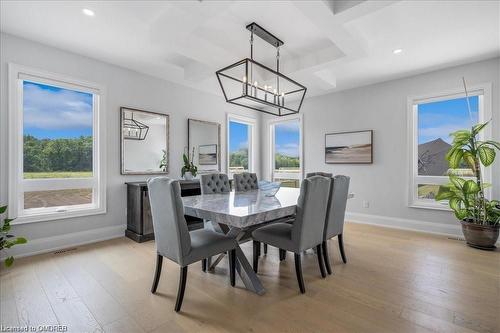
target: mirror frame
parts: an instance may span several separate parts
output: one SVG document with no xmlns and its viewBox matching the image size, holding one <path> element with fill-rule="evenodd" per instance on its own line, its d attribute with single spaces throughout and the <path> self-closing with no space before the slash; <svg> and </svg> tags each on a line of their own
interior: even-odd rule
<svg viewBox="0 0 500 333">
<path fill-rule="evenodd" d="M 216 122 L 202 120 L 190 118 L 188 118 L 188 151 L 189 153 L 192 149 L 190 140 L 191 126 L 191 122 L 197 122 L 205 124 L 214 125 L 218 126 L 217 127 L 217 133 L 218 139 L 217 146 L 218 144 L 217 155 L 217 160 L 218 170 L 220 173 L 222 168 L 221 165 L 221 149 L 222 151 L 221 142 L 221 124 Z M 198 170 L 198 174 L 202 174 L 205 172 L 202 170 Z M 209 172 L 208 169 L 207 172 Z"/>
<path fill-rule="evenodd" d="M 119 115 L 120 119 L 119 123 L 120 139 L 120 169 L 121 167 L 120 173 L 123 175 L 164 175 L 169 173 L 170 163 L 169 149 L 170 141 L 170 127 L 169 129 L 170 121 L 170 115 L 168 114 L 161 113 L 149 111 L 129 107 L 121 106 Z M 143 171 L 125 171 L 124 164 L 124 148 L 123 125 L 123 115 L 126 110 L 147 113 L 155 115 L 162 116 L 166 117 L 166 141 L 167 163 L 166 171 L 151 172 Z"/>
</svg>

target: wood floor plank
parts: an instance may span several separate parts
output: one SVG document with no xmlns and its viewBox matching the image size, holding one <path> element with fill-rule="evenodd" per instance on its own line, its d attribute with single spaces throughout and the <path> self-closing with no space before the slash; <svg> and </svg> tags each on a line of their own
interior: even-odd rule
<svg viewBox="0 0 500 333">
<path fill-rule="evenodd" d="M 227 258 L 223 259 L 214 272 L 202 273 L 200 264 L 190 265 L 182 312 L 173 312 L 179 275 L 179 265 L 165 259 L 157 294 L 152 295 L 150 291 L 155 262 L 155 242 L 138 243 L 122 238 L 80 247 L 76 250 L 56 255 L 49 254 L 16 260 L 14 268 L 0 272 L 1 309 L 0 314 L 2 325 L 44 324 L 57 323 L 70 326 L 68 332 L 92 331 L 119 332 L 343 332 L 472 332 L 487 333 L 500 332 L 500 251 L 484 252 L 469 248 L 462 242 L 434 235 L 349 223 L 345 227 L 344 241 L 349 264 L 341 263 L 337 240 L 329 240 L 329 252 L 335 274 L 321 279 L 315 254 L 310 251 L 301 257 L 307 293 L 302 295 L 298 290 L 293 259 L 288 253 L 287 260 L 280 262 L 277 248 L 269 247 L 268 254 L 259 258 L 259 276 L 267 294 L 260 296 L 247 291 L 238 276 L 235 288 L 229 286 Z M 243 253 L 252 259 L 252 243 L 242 244 Z"/>
</svg>

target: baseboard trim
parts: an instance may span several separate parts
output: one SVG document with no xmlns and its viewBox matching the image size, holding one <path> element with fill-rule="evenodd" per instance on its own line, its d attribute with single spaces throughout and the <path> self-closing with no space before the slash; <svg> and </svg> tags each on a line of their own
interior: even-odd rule
<svg viewBox="0 0 500 333">
<path fill-rule="evenodd" d="M 115 226 L 106 227 L 61 235 L 31 240 L 28 240 L 28 243 L 22 245 L 18 245 L 10 249 L 8 253 L 3 254 L 2 260 L 6 257 L 12 255 L 17 258 L 52 252 L 63 249 L 94 243 L 124 236 L 126 225 L 119 225 Z"/>
<path fill-rule="evenodd" d="M 408 219 L 374 215 L 358 213 L 352 213 L 346 212 L 346 221 L 354 223 L 374 225 L 378 226 L 411 231 L 421 232 L 425 233 L 441 235 L 449 237 L 456 237 L 463 238 L 463 235 L 461 227 L 459 223 L 455 224 L 448 224 L 428 222 Z M 496 242 L 496 246 L 500 248 L 500 239 Z"/>
<path fill-rule="evenodd" d="M 452 224 L 436 223 L 400 218 L 391 217 L 357 213 L 348 213 L 346 215 L 346 221 L 355 223 L 375 225 L 397 229 L 422 232 L 447 236 L 462 237 L 461 225 L 457 222 L 457 225 Z"/>
</svg>

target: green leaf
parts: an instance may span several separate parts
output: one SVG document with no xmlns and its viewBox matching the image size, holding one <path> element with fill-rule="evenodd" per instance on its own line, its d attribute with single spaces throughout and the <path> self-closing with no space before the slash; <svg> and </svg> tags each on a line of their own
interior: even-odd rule
<svg viewBox="0 0 500 333">
<path fill-rule="evenodd" d="M 488 120 L 488 122 L 480 124 L 476 124 L 472 129 L 472 133 L 474 136 L 478 134 L 489 122 Z"/>
<path fill-rule="evenodd" d="M 27 239 L 23 237 L 18 237 L 15 241 L 16 244 L 23 244 L 27 243 Z"/>
<path fill-rule="evenodd" d="M 464 151 L 461 149 L 456 149 L 449 157 L 448 155 L 449 167 L 452 168 L 457 168 L 459 167 L 462 160 L 463 154 L 464 156 Z"/>
<path fill-rule="evenodd" d="M 461 191 L 462 191 L 464 185 L 466 181 L 462 178 L 454 176 L 449 176 L 450 180 L 454 187 L 455 187 Z"/>
<path fill-rule="evenodd" d="M 7 205 L 3 206 L 1 206 L 0 209 L 0 214 L 6 213 L 5 212 L 7 209 Z"/>
<path fill-rule="evenodd" d="M 454 192 L 451 191 L 449 186 L 443 185 L 444 186 L 440 186 L 438 192 L 435 197 L 435 199 L 436 201 L 447 200 L 452 198 L 456 196 L 455 195 Z"/>
<path fill-rule="evenodd" d="M 480 160 L 484 166 L 488 166 L 492 164 L 494 162 L 496 154 L 495 150 L 489 147 L 485 146 L 481 146 L 478 150 Z"/>
<path fill-rule="evenodd" d="M 493 146 L 497 149 L 500 150 L 500 142 L 497 142 L 492 140 L 488 140 L 486 141 L 481 143 L 480 146 L 485 145 L 489 145 Z"/>
<path fill-rule="evenodd" d="M 10 267 L 13 264 L 14 260 L 13 256 L 11 256 L 5 259 L 5 265 L 6 267 Z"/>
<path fill-rule="evenodd" d="M 469 151 L 465 151 L 462 158 L 464 158 L 463 159 L 474 172 L 475 170 L 475 156 L 471 153 Z"/>
<path fill-rule="evenodd" d="M 474 194 L 479 192 L 480 190 L 480 188 L 474 180 L 467 180 L 464 185 L 463 187 L 463 191 L 468 194 Z"/>
<path fill-rule="evenodd" d="M 185 165 L 189 165 L 189 160 L 187 156 L 185 155 L 187 154 L 183 154 L 183 160 Z"/>
<path fill-rule="evenodd" d="M 455 215 L 458 220 L 462 220 L 467 217 L 468 213 L 466 209 L 461 209 L 457 211 L 454 211 Z"/>
<path fill-rule="evenodd" d="M 449 201 L 449 205 L 452 210 L 455 211 L 455 212 L 460 210 L 461 208 L 461 204 L 460 206 L 461 200 L 462 199 L 456 198 L 451 198 Z"/>
</svg>

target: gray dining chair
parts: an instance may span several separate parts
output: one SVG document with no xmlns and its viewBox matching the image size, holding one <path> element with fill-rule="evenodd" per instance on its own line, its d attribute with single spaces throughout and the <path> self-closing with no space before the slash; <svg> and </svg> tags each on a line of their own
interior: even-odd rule
<svg viewBox="0 0 500 333">
<path fill-rule="evenodd" d="M 242 172 L 244 173 L 234 174 L 233 179 L 234 177 L 234 187 L 236 192 L 243 192 L 251 190 L 259 189 L 258 182 L 258 176 L 254 173 Z M 268 249 L 267 244 L 264 244 L 263 247 L 264 254 L 267 254 Z M 260 247 L 258 251 L 260 257 Z"/>
<path fill-rule="evenodd" d="M 350 180 L 348 176 L 338 175 L 332 178 L 328 208 L 324 233 L 324 240 L 322 244 L 323 256 L 328 274 L 332 274 L 332 270 L 330 264 L 327 242 L 330 239 L 337 236 L 341 257 L 344 263 L 347 263 L 344 247 L 343 238 L 343 231 Z"/>
<path fill-rule="evenodd" d="M 309 172 L 311 173 L 307 173 L 306 178 L 309 178 L 315 176 L 321 176 L 329 178 L 332 178 L 333 174 L 332 173 L 320 172 Z"/>
<path fill-rule="evenodd" d="M 205 174 L 201 175 L 200 184 L 201 190 L 201 194 L 208 194 L 227 193 L 231 191 L 231 185 L 227 174 L 221 173 L 213 173 L 209 174 Z M 208 267 L 211 262 L 211 258 L 206 258 L 202 260 L 202 271 L 205 272 L 210 267 Z M 212 224 L 214 229 L 222 233 L 222 230 L 218 230 L 220 229 L 217 224 Z"/>
<path fill-rule="evenodd" d="M 238 242 L 233 238 L 207 229 L 201 229 L 189 232 L 184 216 L 184 207 L 182 202 L 179 182 L 165 177 L 158 177 L 148 180 L 148 190 L 151 209 L 157 254 L 156 268 L 151 291 L 155 293 L 159 283 L 164 256 L 180 265 L 180 277 L 175 308 L 176 312 L 180 311 L 183 299 L 186 284 L 188 265 L 214 255 L 229 252 L 230 280 L 231 285 L 235 286 L 235 250 Z"/>
<path fill-rule="evenodd" d="M 294 253 L 296 273 L 299 286 L 301 293 L 305 293 L 305 288 L 302 274 L 301 259 L 301 253 L 307 249 L 316 248 L 318 263 L 322 278 L 326 277 L 325 269 L 323 265 L 322 252 L 322 245 L 324 234 L 324 228 L 327 211 L 330 188 L 330 178 L 319 176 L 303 179 L 297 204 L 296 215 L 293 223 L 277 223 L 264 226 L 252 232 L 252 236 L 254 240 L 253 245 L 254 252 L 253 261 L 253 268 L 256 273 L 258 269 L 258 261 L 257 250 L 261 242 L 277 247 L 285 251 L 289 251 Z"/>
<path fill-rule="evenodd" d="M 227 175 L 222 173 L 213 173 L 211 174 L 205 174 L 201 175 L 200 186 L 201 184 L 201 194 L 210 194 L 230 192 L 231 190 L 231 186 Z"/>
<path fill-rule="evenodd" d="M 235 191 L 245 191 L 257 189 L 259 188 L 258 183 L 258 179 L 256 173 L 252 173 L 245 172 L 238 174 L 234 174 L 234 183 Z"/>
</svg>

